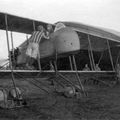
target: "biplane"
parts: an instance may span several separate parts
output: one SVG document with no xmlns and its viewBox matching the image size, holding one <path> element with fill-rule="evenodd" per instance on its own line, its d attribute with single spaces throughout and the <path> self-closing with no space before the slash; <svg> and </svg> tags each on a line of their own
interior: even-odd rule
<svg viewBox="0 0 120 120">
<path fill-rule="evenodd" d="M 37 76 L 41 77 L 39 76 L 53 75 L 60 76 L 72 86 L 73 86 L 77 89 L 82 89 L 84 92 L 83 81 L 90 78 L 95 79 L 99 81 L 98 78 L 103 79 L 107 77 L 111 77 L 112 79 L 115 74 L 115 68 L 117 63 L 119 63 L 119 59 L 120 51 L 119 47 L 120 43 L 120 33 L 112 30 L 101 28 L 74 22 L 68 22 L 62 21 L 62 22 L 66 27 L 52 33 L 50 38 L 49 40 L 43 39 L 40 43 L 40 50 L 39 48 L 40 54 L 40 59 L 39 59 L 35 61 L 35 65 L 36 69 L 34 70 L 27 70 L 13 69 L 12 64 L 11 56 L 9 53 L 10 67 L 11 65 L 10 70 L 1 70 L 0 73 L 2 77 L 7 75 L 9 76 L 12 72 L 12 78 L 14 75 L 14 73 L 20 73 L 22 77 L 22 75 Z M 38 25 L 42 25 L 45 29 L 49 23 L 47 23 L 35 20 L 24 18 L 17 16 L 12 15 L 5 13 L 0 13 L 0 29 L 6 31 L 6 36 L 8 48 L 8 52 L 10 53 L 8 31 L 17 32 L 28 34 L 30 35 L 32 32 L 36 30 Z M 26 63 L 26 56 L 25 52 L 27 48 L 28 42 L 27 38 L 26 41 L 19 46 L 18 48 L 19 48 L 21 52 L 20 53 L 17 57 L 21 57 L 22 59 L 18 62 L 17 63 L 19 66 Z M 73 75 L 72 74 L 76 76 L 78 85 L 76 86 L 73 81 L 74 77 L 72 79 L 65 76 Z M 86 64 L 87 64 L 90 69 L 87 72 L 84 68 Z M 54 67 L 54 68 L 53 72 L 50 68 L 51 63 L 52 63 Z M 99 71 L 96 69 L 96 65 L 100 67 Z M 54 27 L 56 26 L 52 24 L 50 24 Z M 61 84 L 60 81 L 56 81 Z M 88 77 L 84 79 L 83 77 Z M 39 65 L 39 61 L 40 63 L 40 68 Z"/>
</svg>

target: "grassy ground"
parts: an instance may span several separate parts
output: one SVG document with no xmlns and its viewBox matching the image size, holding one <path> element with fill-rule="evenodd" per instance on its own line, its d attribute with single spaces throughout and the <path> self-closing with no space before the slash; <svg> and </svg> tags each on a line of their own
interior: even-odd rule
<svg viewBox="0 0 120 120">
<path fill-rule="evenodd" d="M 19 81 L 20 80 L 16 81 L 19 86 L 22 86 L 23 91 L 28 103 L 27 107 L 11 109 L 0 109 L 0 120 L 119 120 L 120 118 L 120 85 L 117 85 L 111 88 L 110 87 L 93 85 L 93 88 L 95 88 L 88 91 L 88 96 L 77 99 L 76 97 L 72 98 L 66 98 L 65 96 L 55 93 L 51 92 L 51 94 L 46 93 L 32 85 L 31 84 L 24 81 L 19 82 Z M 8 83 L 5 82 L 9 80 L 1 80 L 2 82 L 1 86 L 8 88 Z"/>
</svg>

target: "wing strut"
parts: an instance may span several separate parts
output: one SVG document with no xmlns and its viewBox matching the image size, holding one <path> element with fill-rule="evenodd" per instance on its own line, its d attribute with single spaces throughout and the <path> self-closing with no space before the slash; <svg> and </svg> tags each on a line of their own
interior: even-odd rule
<svg viewBox="0 0 120 120">
<path fill-rule="evenodd" d="M 109 54 L 112 67 L 112 68 L 115 72 L 115 70 L 113 62 L 112 56 L 110 48 L 110 45 L 108 40 L 107 38 L 107 42 L 108 50 Z"/>
<path fill-rule="evenodd" d="M 91 66 L 93 71 L 94 69 L 95 71 L 95 65 L 93 53 L 92 48 L 90 37 L 89 33 L 88 36 L 88 40 L 90 51 L 90 56 L 91 60 L 90 58 L 92 65 L 93 66 Z"/>
<path fill-rule="evenodd" d="M 13 34 L 11 30 L 10 34 L 11 32 L 10 36 L 11 34 L 11 41 L 12 49 L 12 53 L 13 57 L 12 55 L 13 60 L 12 67 L 14 63 L 15 65 L 16 63 L 15 62 L 15 58 L 14 49 L 13 38 Z M 16 65 L 13 66 L 16 67 Z M 11 59 L 11 61 L 12 61 L 12 60 Z"/>
<path fill-rule="evenodd" d="M 15 90 L 16 94 L 17 99 L 18 97 L 18 93 L 16 89 L 16 85 L 14 76 L 13 71 L 12 63 L 11 59 L 10 48 L 9 43 L 8 30 L 8 23 L 7 14 L 5 14 L 5 21 L 6 27 L 6 31 L 7 45 L 9 57 L 9 66 L 11 71 L 12 79 L 13 86 Z"/>
<path fill-rule="evenodd" d="M 70 55 L 69 57 L 69 59 L 71 70 L 73 71 L 72 59 Z"/>
<path fill-rule="evenodd" d="M 80 87 L 81 87 L 82 92 L 86 95 L 85 91 L 80 78 L 78 72 L 76 64 L 75 57 L 76 56 L 72 55 L 74 67 L 76 72 L 76 76 Z"/>
</svg>

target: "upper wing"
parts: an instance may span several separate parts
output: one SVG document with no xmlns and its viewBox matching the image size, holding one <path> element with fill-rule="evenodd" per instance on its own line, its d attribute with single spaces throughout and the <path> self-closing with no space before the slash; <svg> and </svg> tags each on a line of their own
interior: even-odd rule
<svg viewBox="0 0 120 120">
<path fill-rule="evenodd" d="M 31 34 L 32 31 L 34 31 L 34 27 L 35 25 L 35 30 L 39 24 L 40 25 L 41 25 L 46 28 L 46 26 L 48 23 L 43 22 L 29 19 L 20 17 L 18 16 L 14 16 L 9 14 L 3 13 L 0 12 L 0 29 L 5 30 L 6 30 L 5 17 L 6 14 L 7 16 L 8 26 L 8 30 L 11 31 L 24 33 L 29 34 Z"/>
<path fill-rule="evenodd" d="M 86 33 L 84 34 L 88 34 L 102 38 L 103 38 L 114 41 L 119 42 L 120 42 L 120 32 L 115 31 L 108 29 L 96 27 L 92 26 L 79 23 L 75 22 L 63 22 L 65 25 L 71 27 L 75 30 L 79 32 Z"/>
</svg>

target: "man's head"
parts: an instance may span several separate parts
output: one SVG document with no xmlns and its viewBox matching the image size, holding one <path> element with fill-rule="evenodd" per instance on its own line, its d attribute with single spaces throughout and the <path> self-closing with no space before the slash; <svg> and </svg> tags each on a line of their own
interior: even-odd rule
<svg viewBox="0 0 120 120">
<path fill-rule="evenodd" d="M 88 67 L 88 64 L 85 64 L 85 67 Z"/>
<path fill-rule="evenodd" d="M 53 32 L 53 28 L 51 24 L 48 24 L 47 27 L 48 32 Z"/>
<path fill-rule="evenodd" d="M 38 31 L 43 31 L 44 29 L 42 25 L 40 25 L 37 27 Z"/>
</svg>

